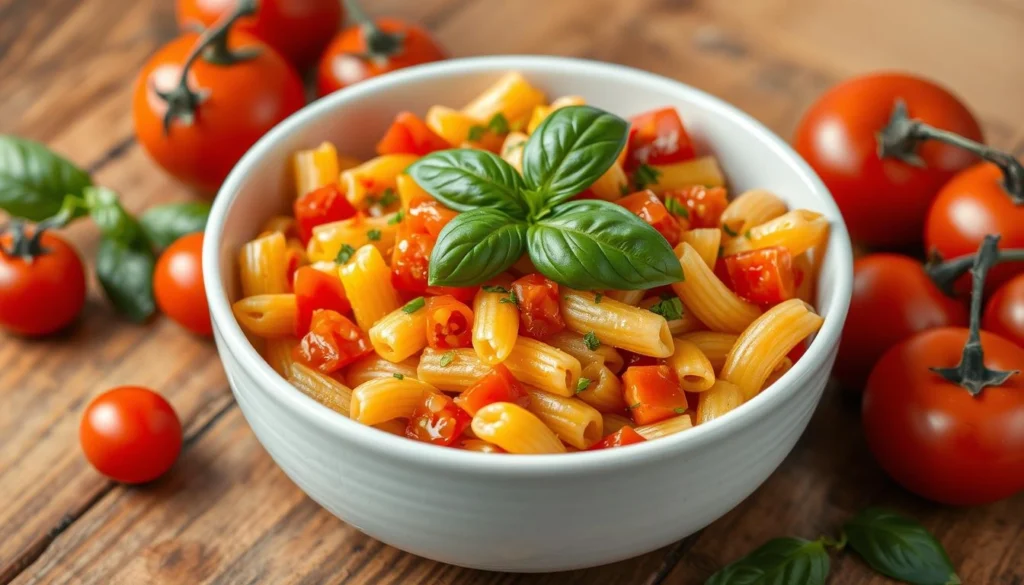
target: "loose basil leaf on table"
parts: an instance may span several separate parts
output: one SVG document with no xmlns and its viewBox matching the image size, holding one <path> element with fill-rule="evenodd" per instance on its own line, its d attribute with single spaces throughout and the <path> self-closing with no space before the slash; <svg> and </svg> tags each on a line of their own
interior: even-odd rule
<svg viewBox="0 0 1024 585">
<path fill-rule="evenodd" d="M 604 289 L 631 290 L 651 288 L 680 281 L 683 277 L 681 266 L 670 245 L 654 228 L 623 207 L 605 201 L 584 200 L 565 203 L 556 208 L 552 215 L 530 226 L 528 237 L 530 256 L 536 268 L 548 278 L 572 288 L 587 290 Z"/>
<path fill-rule="evenodd" d="M 124 210 L 120 203 L 117 193 L 107 187 L 95 187 L 91 186 L 84 189 L 84 203 L 94 221 L 104 237 L 120 242 L 126 245 L 142 248 L 146 243 L 145 237 L 138 221 Z"/>
<path fill-rule="evenodd" d="M 957 585 L 961 582 L 941 544 L 919 523 L 890 511 L 868 508 L 849 521 L 844 527 L 849 546 L 865 560 L 873 569 L 890 577 L 915 585 Z"/>
<path fill-rule="evenodd" d="M 430 154 L 410 165 L 407 171 L 417 184 L 448 207 L 457 211 L 468 211 L 480 208 L 489 208 L 501 211 L 515 218 L 524 218 L 528 210 L 522 195 L 523 181 L 517 170 L 494 153 L 473 149 L 453 149 Z"/>
<path fill-rule="evenodd" d="M 429 269 L 429 284 L 443 286 L 472 286 L 500 274 L 518 260 L 526 250 L 527 224 L 495 209 L 475 209 L 458 215 L 441 231 L 431 257 Z"/>
<path fill-rule="evenodd" d="M 14 216 L 36 221 L 40 221 L 56 214 L 60 209 L 66 195 L 80 196 L 84 188 L 92 184 L 88 174 L 70 162 L 54 153 L 42 144 L 13 136 L 0 136 L 0 208 Z"/>
<path fill-rule="evenodd" d="M 523 152 L 523 173 L 526 187 L 544 201 L 546 208 L 550 208 L 581 192 L 592 184 L 610 168 L 626 144 L 628 133 L 628 123 L 619 117 L 591 106 L 571 106 L 555 110 L 545 119 L 528 140 Z"/>
<path fill-rule="evenodd" d="M 706 581 L 705 585 L 824 585 L 830 569 L 829 557 L 822 543 L 798 538 L 777 538 L 766 543 L 748 555 L 728 565 L 713 575 Z"/>
<path fill-rule="evenodd" d="M 156 248 L 161 249 L 165 248 L 181 237 L 187 234 L 204 231 L 211 207 L 209 203 L 201 202 L 186 202 L 158 206 L 149 209 L 139 219 L 141 227 L 148 239 Z"/>
<path fill-rule="evenodd" d="M 137 322 L 142 322 L 155 312 L 155 304 L 152 287 L 155 258 L 148 246 L 134 245 L 105 236 L 101 241 L 97 252 L 96 265 L 97 276 L 104 290 L 117 310 Z"/>
</svg>

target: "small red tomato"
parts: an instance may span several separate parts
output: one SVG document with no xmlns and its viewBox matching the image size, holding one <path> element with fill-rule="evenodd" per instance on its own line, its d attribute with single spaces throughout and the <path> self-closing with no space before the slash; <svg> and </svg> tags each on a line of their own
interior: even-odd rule
<svg viewBox="0 0 1024 585">
<path fill-rule="evenodd" d="M 560 308 L 557 283 L 550 280 L 539 274 L 534 273 L 523 277 L 513 282 L 511 289 L 516 298 L 520 314 L 520 333 L 538 340 L 542 340 L 564 329 L 565 324 L 560 312 Z"/>
<path fill-rule="evenodd" d="M 968 323 L 968 315 L 962 304 L 947 297 L 937 288 L 924 271 L 921 263 L 908 257 L 892 254 L 871 254 L 855 261 L 853 292 L 847 320 L 842 333 L 839 354 L 835 363 L 834 374 L 847 387 L 860 390 L 878 359 L 892 346 L 918 332 L 936 327 L 963 326 Z"/>
<path fill-rule="evenodd" d="M 183 236 L 171 244 L 161 255 L 156 264 L 154 272 L 153 290 L 156 304 L 162 312 L 183 327 L 199 335 L 208 336 L 212 335 L 212 326 L 202 273 L 202 258 L 203 233 L 199 232 Z"/>
<path fill-rule="evenodd" d="M 86 458 L 100 473 L 115 481 L 128 484 L 139 484 L 155 480 L 169 470 L 179 455 L 182 444 L 182 428 L 173 407 L 158 393 L 144 387 L 124 386 L 109 390 L 93 399 L 85 410 L 79 429 L 80 442 Z"/>
<path fill-rule="evenodd" d="M 653 423 L 684 414 L 687 408 L 687 400 L 679 385 L 676 375 L 667 365 L 654 365 L 650 366 L 632 366 L 626 369 L 622 377 L 624 396 L 634 422 L 641 425 Z"/>
<path fill-rule="evenodd" d="M 517 404 L 525 408 L 529 405 L 529 396 L 518 381 L 504 365 L 498 364 L 493 367 L 491 371 L 476 382 L 468 389 L 455 398 L 455 403 L 472 416 L 481 408 L 489 404 L 497 402 L 508 402 Z"/>
<path fill-rule="evenodd" d="M 433 238 L 427 234 L 413 233 L 403 238 L 399 239 L 392 251 L 391 272 L 392 283 L 397 291 L 414 295 L 421 295 L 425 293 L 428 286 L 429 260 L 434 244 Z"/>
<path fill-rule="evenodd" d="M 446 55 L 429 33 L 421 27 L 391 18 L 380 18 L 371 22 L 367 21 L 344 29 L 336 35 L 321 57 L 318 70 L 318 94 L 323 96 L 363 80 L 403 68 L 445 59 Z"/>
<path fill-rule="evenodd" d="M 625 426 L 615 432 L 608 435 L 603 439 L 589 448 L 588 450 L 598 450 L 625 446 L 646 441 L 646 439 L 632 428 Z"/>
<path fill-rule="evenodd" d="M 375 149 L 379 155 L 400 154 L 412 154 L 422 156 L 436 151 L 450 149 L 451 145 L 443 138 L 439 136 L 430 129 L 423 120 L 409 112 L 400 112 L 396 118 Z"/>
<path fill-rule="evenodd" d="M 435 349 L 450 349 L 472 347 L 472 332 L 473 314 L 470 308 L 450 295 L 443 296 L 431 297 L 426 300 L 426 325 L 428 346 Z"/>
<path fill-rule="evenodd" d="M 59 236 L 45 231 L 34 245 L 32 236 L 0 232 L 0 326 L 19 335 L 34 337 L 56 332 L 71 324 L 83 308 L 86 295 L 86 281 L 82 261 L 72 246 Z"/>
<path fill-rule="evenodd" d="M 294 351 L 294 358 L 301 363 L 325 373 L 329 374 L 360 358 L 373 352 L 373 348 L 366 334 L 350 320 L 336 311 L 323 309 L 314 311 L 309 331 L 302 339 Z"/>
<path fill-rule="evenodd" d="M 430 235 L 433 239 L 437 238 L 441 231 L 458 213 L 449 209 L 439 202 L 428 196 L 413 197 L 409 204 L 409 208 L 403 223 L 411 233 L 422 233 Z"/>
<path fill-rule="evenodd" d="M 986 305 L 982 322 L 982 328 L 1005 338 L 1024 348 L 1024 274 L 1016 276 L 997 290 L 990 299 Z"/>
<path fill-rule="evenodd" d="M 356 215 L 357 211 L 347 199 L 337 184 L 331 184 L 314 190 L 297 198 L 294 203 L 294 213 L 300 238 L 305 245 L 312 236 L 313 228 L 325 224 L 350 218 Z"/>
<path fill-rule="evenodd" d="M 871 246 L 907 246 L 917 243 L 928 207 L 940 187 L 957 172 L 972 164 L 974 156 L 960 148 L 934 141 L 923 142 L 917 152 L 925 163 L 919 168 L 895 159 L 879 159 L 876 134 L 886 126 L 898 101 L 904 101 L 911 117 L 941 129 L 951 131 L 979 142 L 983 140 L 979 124 L 969 110 L 951 92 L 930 81 L 906 74 L 880 73 L 850 79 L 832 88 L 806 112 L 797 129 L 794 144 L 796 149 L 820 176 L 839 206 L 853 239 Z M 978 248 L 976 243 L 966 252 L 973 252 Z"/>
<path fill-rule="evenodd" d="M 719 227 L 721 216 L 728 204 L 727 194 L 724 188 L 718 187 L 709 188 L 701 185 L 695 185 L 686 188 L 667 191 L 664 195 L 667 205 L 673 208 L 686 209 L 690 229 Z M 677 203 L 669 203 L 672 199 Z"/>
<path fill-rule="evenodd" d="M 665 206 L 655 193 L 649 190 L 644 190 L 629 195 L 615 202 L 624 207 L 653 227 L 674 247 L 679 243 L 684 226 L 667 210 Z"/>
<path fill-rule="evenodd" d="M 695 157 L 694 147 L 676 110 L 670 107 L 644 113 L 633 117 L 631 122 L 625 168 L 631 170 L 643 164 L 660 165 L 686 161 Z"/>
<path fill-rule="evenodd" d="M 461 435 L 473 418 L 456 405 L 451 398 L 439 393 L 427 392 L 421 404 L 416 407 L 408 422 L 406 429 L 406 436 L 412 439 L 443 446 L 451 446 Z"/>
<path fill-rule="evenodd" d="M 741 252 L 724 258 L 733 290 L 741 297 L 753 303 L 773 305 L 795 297 L 795 277 L 790 252 L 784 247 L 776 246 L 767 248 Z"/>
<path fill-rule="evenodd" d="M 296 271 L 293 281 L 297 307 L 296 330 L 296 336 L 300 338 L 304 336 L 309 332 L 313 314 L 316 310 L 327 309 L 346 315 L 351 309 L 346 293 L 339 277 L 335 274 L 325 272 L 309 266 L 303 266 Z"/>
</svg>

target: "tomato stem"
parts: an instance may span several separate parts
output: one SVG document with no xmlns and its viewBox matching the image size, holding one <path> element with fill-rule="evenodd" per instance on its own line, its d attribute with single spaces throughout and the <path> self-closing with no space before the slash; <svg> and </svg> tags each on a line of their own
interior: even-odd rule
<svg viewBox="0 0 1024 585">
<path fill-rule="evenodd" d="M 826 535 L 821 536 L 818 540 L 824 547 L 833 549 L 838 552 L 842 551 L 846 546 L 848 542 L 848 538 L 846 532 L 842 530 L 838 540 L 834 540 Z"/>
<path fill-rule="evenodd" d="M 924 270 L 929 277 L 940 290 L 948 296 L 955 297 L 954 284 L 958 280 L 972 268 L 977 254 L 969 254 L 946 261 L 934 254 L 925 265 Z M 1024 249 L 997 249 L 994 262 L 996 264 L 1007 262 L 1024 261 Z"/>
<path fill-rule="evenodd" d="M 404 49 L 405 33 L 389 33 L 384 31 L 369 17 L 356 0 L 344 0 L 347 11 L 358 24 L 362 31 L 366 47 L 366 53 L 356 55 L 365 59 L 371 59 L 377 61 L 386 61 L 390 57 L 401 53 Z"/>
<path fill-rule="evenodd" d="M 1003 187 L 1015 205 L 1024 206 L 1024 165 L 1011 154 L 987 146 L 952 132 L 936 128 L 918 120 L 910 118 L 904 101 L 897 100 L 887 126 L 877 134 L 879 158 L 895 158 L 913 166 L 922 167 L 926 164 L 916 151 L 921 142 L 928 140 L 935 140 L 958 147 L 998 166 L 1003 174 Z"/>
<path fill-rule="evenodd" d="M 7 224 L 0 227 L 0 235 L 10 230 L 12 234 L 12 244 L 9 250 L 0 245 L 0 253 L 13 257 L 18 257 L 30 264 L 33 259 L 50 252 L 41 246 L 41 239 L 45 230 L 49 227 L 45 221 L 39 223 L 31 236 L 27 234 L 24 223 L 16 219 Z"/>
<path fill-rule="evenodd" d="M 984 363 L 984 355 L 980 337 L 980 330 L 985 280 L 990 269 L 997 263 L 999 252 L 997 246 L 1000 235 L 987 235 L 981 245 L 978 252 L 974 257 L 971 269 L 972 281 L 972 295 L 971 299 L 969 333 L 960 362 L 955 368 L 930 368 L 931 371 L 964 388 L 973 396 L 977 396 L 985 387 L 1002 385 L 1011 375 L 1018 374 L 1019 370 L 1000 371 L 987 368 Z"/>
</svg>

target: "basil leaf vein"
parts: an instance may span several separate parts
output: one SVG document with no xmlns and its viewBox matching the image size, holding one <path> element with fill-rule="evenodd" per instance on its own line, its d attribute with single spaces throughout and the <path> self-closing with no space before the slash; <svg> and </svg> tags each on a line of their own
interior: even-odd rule
<svg viewBox="0 0 1024 585">
<path fill-rule="evenodd" d="M 713 575 L 706 581 L 705 585 L 824 585 L 830 569 L 829 557 L 821 541 L 810 541 L 799 538 L 779 538 L 769 541 L 746 556 L 728 565 Z"/>
<path fill-rule="evenodd" d="M 139 219 L 141 227 L 150 242 L 159 249 L 165 248 L 181 237 L 187 234 L 204 231 L 211 207 L 209 203 L 201 202 L 184 202 L 153 207 L 146 211 Z"/>
<path fill-rule="evenodd" d="M 12 136 L 0 136 L 0 208 L 14 216 L 36 221 L 45 219 L 59 212 L 66 195 L 81 196 L 84 188 L 92 184 L 89 175 L 72 163 L 56 154 L 40 143 Z"/>
<path fill-rule="evenodd" d="M 915 585 L 955 585 L 961 583 L 948 556 L 940 543 L 920 524 L 910 519 L 889 511 L 874 508 L 870 508 L 861 512 L 844 526 L 849 546 L 865 560 L 873 569 L 890 577 Z"/>
<path fill-rule="evenodd" d="M 429 267 L 429 283 L 433 286 L 472 286 L 498 275 L 517 261 L 526 249 L 527 224 L 495 209 L 476 209 L 458 215 L 442 230 L 431 255 Z"/>
<path fill-rule="evenodd" d="M 481 208 L 489 208 L 501 211 L 519 220 L 526 216 L 527 207 L 522 195 L 523 179 L 517 170 L 495 154 L 487 151 L 472 149 L 453 149 L 430 154 L 411 164 L 407 171 L 417 184 L 448 207 L 457 211 L 468 211 Z"/>
</svg>

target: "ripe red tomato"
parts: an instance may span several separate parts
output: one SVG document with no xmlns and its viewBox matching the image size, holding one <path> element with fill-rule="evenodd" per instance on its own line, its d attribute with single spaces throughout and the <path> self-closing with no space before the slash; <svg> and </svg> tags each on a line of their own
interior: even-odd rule
<svg viewBox="0 0 1024 585">
<path fill-rule="evenodd" d="M 918 242 L 928 207 L 940 187 L 956 173 L 974 162 L 973 156 L 959 148 L 933 141 L 924 142 L 917 151 L 926 165 L 922 169 L 895 159 L 878 158 L 876 134 L 885 127 L 898 99 L 906 104 L 910 116 L 938 128 L 951 131 L 979 142 L 984 140 L 978 122 L 966 106 L 947 90 L 925 79 L 903 74 L 880 73 L 850 79 L 830 89 L 806 112 L 797 129 L 794 143 L 796 149 L 814 169 L 828 187 L 840 208 L 853 239 L 871 246 L 906 246 Z"/>
<path fill-rule="evenodd" d="M 422 119 L 409 112 L 401 112 L 396 117 L 391 126 L 377 145 L 376 150 L 379 155 L 398 154 L 413 154 L 421 156 L 440 150 L 450 149 L 450 144 L 431 130 Z"/>
<path fill-rule="evenodd" d="M 983 329 L 1001 336 L 1024 348 L 1024 273 L 1015 277 L 996 291 L 986 305 L 982 322 Z"/>
<path fill-rule="evenodd" d="M 719 187 L 710 188 L 700 185 L 694 185 L 687 188 L 667 191 L 664 195 L 667 204 L 671 209 L 685 208 L 690 229 L 719 227 L 721 216 L 728 204 L 726 189 Z M 671 198 L 678 202 L 678 206 L 668 202 Z"/>
<path fill-rule="evenodd" d="M 694 147 L 675 108 L 668 107 L 634 116 L 631 120 L 625 168 L 631 170 L 643 164 L 660 165 L 686 161 L 695 157 Z"/>
<path fill-rule="evenodd" d="M 296 335 L 301 338 L 309 332 L 313 314 L 316 310 L 327 309 L 343 314 L 349 313 L 351 306 L 339 276 L 335 273 L 328 273 L 309 266 L 299 267 L 295 273 L 293 281 L 297 307 L 296 328 Z"/>
<path fill-rule="evenodd" d="M 169 101 L 158 94 L 167 95 L 179 87 L 183 64 L 199 38 L 199 34 L 185 34 L 165 45 L 146 62 L 135 82 L 132 106 L 134 126 L 137 137 L 150 156 L 169 173 L 186 183 L 208 192 L 215 191 L 241 156 L 269 129 L 304 105 L 304 91 L 297 73 L 277 52 L 251 35 L 234 30 L 227 38 L 230 50 L 259 50 L 257 56 L 228 65 L 216 65 L 199 56 L 188 71 L 189 98 L 185 93 L 175 93 L 171 101 L 198 100 L 190 117 L 187 112 L 173 118 L 165 132 L 163 119 L 169 108 Z"/>
<path fill-rule="evenodd" d="M 172 406 L 159 394 L 147 388 L 132 386 L 124 386 L 109 390 L 93 399 L 84 412 L 79 431 L 80 443 L 86 458 L 100 473 L 115 481 L 130 484 L 145 483 L 156 479 L 168 471 L 178 457 L 182 444 L 182 430 L 180 422 Z"/>
<path fill-rule="evenodd" d="M 472 343 L 472 334 L 473 314 L 470 308 L 450 295 L 426 298 L 426 328 L 428 345 L 435 349 L 449 349 L 471 347 Z"/>
<path fill-rule="evenodd" d="M 313 228 L 324 224 L 351 218 L 358 212 L 347 199 L 337 184 L 330 184 L 316 189 L 297 198 L 294 203 L 294 213 L 300 238 L 305 245 L 312 236 Z"/>
<path fill-rule="evenodd" d="M 629 366 L 622 377 L 624 396 L 634 422 L 641 425 L 653 423 L 684 414 L 687 408 L 687 399 L 680 387 L 675 373 L 666 365 L 652 365 L 648 366 Z"/>
<path fill-rule="evenodd" d="M 260 0 L 255 15 L 241 18 L 235 26 L 239 30 L 255 36 L 275 49 L 298 68 L 303 68 L 315 62 L 340 27 L 344 14 L 341 2 L 337 0 Z M 176 14 L 179 27 L 184 31 L 194 32 L 198 29 L 209 28 L 222 17 L 230 13 L 237 6 L 237 0 L 176 0 Z"/>
<path fill-rule="evenodd" d="M 529 404 L 529 396 L 519 382 L 503 364 L 496 364 L 491 371 L 454 399 L 455 403 L 472 416 L 481 408 L 489 404 L 497 402 L 508 402 L 517 404 L 525 409 Z"/>
<path fill-rule="evenodd" d="M 678 220 L 671 214 L 655 193 L 649 190 L 635 192 L 615 202 L 624 207 L 653 227 L 674 247 L 679 243 L 683 228 Z"/>
<path fill-rule="evenodd" d="M 517 300 L 520 316 L 520 333 L 538 340 L 542 340 L 564 329 L 565 324 L 560 312 L 558 284 L 539 274 L 534 273 L 523 277 L 513 282 L 511 290 Z"/>
<path fill-rule="evenodd" d="M 937 251 L 945 260 L 976 252 L 986 234 L 998 234 L 1002 236 L 998 244 L 999 248 L 1006 249 L 1024 248 L 1024 206 L 1015 205 L 1002 186 L 1002 175 L 997 166 L 991 163 L 983 163 L 971 167 L 959 173 L 943 186 L 928 212 L 925 227 L 925 243 L 928 251 Z M 1024 273 L 1024 264 L 1017 262 L 1008 262 L 993 267 L 986 281 L 986 290 L 991 291 L 1006 282 L 1015 275 Z M 969 284 L 970 279 L 967 275 L 962 282 L 964 287 Z"/>
<path fill-rule="evenodd" d="M 472 419 L 467 413 L 456 405 L 451 398 L 440 393 L 428 392 L 424 396 L 423 402 L 417 406 L 409 420 L 406 429 L 406 436 L 412 439 L 443 446 L 451 446 L 460 436 Z"/>
<path fill-rule="evenodd" d="M 156 304 L 162 312 L 183 327 L 199 335 L 212 336 L 212 325 L 204 287 L 201 261 L 203 241 L 202 232 L 185 235 L 174 242 L 161 254 L 155 266 L 153 287 Z"/>
<path fill-rule="evenodd" d="M 780 246 L 766 248 L 742 252 L 724 258 L 729 275 L 729 281 L 734 291 L 743 298 L 753 303 L 773 305 L 794 297 L 796 288 L 792 258 L 787 248 Z"/>
<path fill-rule="evenodd" d="M 435 242 L 432 237 L 423 233 L 412 233 L 398 240 L 392 252 L 391 271 L 391 281 L 397 291 L 414 295 L 423 295 L 427 288 L 429 268 L 429 259 Z"/>
<path fill-rule="evenodd" d="M 363 80 L 406 67 L 446 59 L 445 53 L 429 32 L 421 27 L 395 19 L 381 18 L 374 21 L 376 27 L 382 35 L 368 42 L 366 26 L 362 25 L 349 26 L 335 36 L 321 57 L 318 70 L 318 94 L 323 96 Z M 391 45 L 373 51 L 374 45 Z"/>
<path fill-rule="evenodd" d="M 603 439 L 589 448 L 588 450 L 596 450 L 619 447 L 644 442 L 646 439 L 630 427 L 626 426 L 613 433 L 608 435 Z"/>
<path fill-rule="evenodd" d="M 28 250 L 30 256 L 11 255 L 15 250 L 15 240 L 19 240 L 18 247 L 29 245 L 29 240 L 11 233 L 0 233 L 0 326 L 14 333 L 25 336 L 43 336 L 60 330 L 72 323 L 83 308 L 86 294 L 86 281 L 82 261 L 72 246 L 55 234 L 44 231 L 35 250 Z"/>
<path fill-rule="evenodd" d="M 436 200 L 428 196 L 419 196 L 413 198 L 409 203 L 409 209 L 403 223 L 412 233 L 422 233 L 429 234 L 433 239 L 437 238 L 441 231 L 458 213 L 446 207 Z"/>
<path fill-rule="evenodd" d="M 330 374 L 358 359 L 373 352 L 373 348 L 366 334 L 348 318 L 333 310 L 323 309 L 314 311 L 309 331 L 302 339 L 294 351 L 294 358 L 301 363 L 325 373 Z"/>
<path fill-rule="evenodd" d="M 965 306 L 943 294 L 926 275 L 920 262 L 905 256 L 893 254 L 873 254 L 857 259 L 854 264 L 854 286 L 848 316 L 842 335 L 839 352 L 833 372 L 844 385 L 858 390 L 862 389 L 873 366 L 890 347 L 914 334 L 931 328 L 968 325 L 968 315 Z"/>
<path fill-rule="evenodd" d="M 1017 373 L 1000 387 L 986 387 L 976 396 L 930 371 L 930 367 L 954 367 L 959 363 L 968 332 L 966 328 L 941 328 L 920 333 L 890 349 L 874 367 L 863 397 L 863 423 L 869 446 L 882 467 L 898 482 L 914 493 L 938 502 L 956 505 L 978 505 L 1008 497 L 1024 489 L 1024 375 Z M 1024 362 L 1024 349 L 996 335 L 981 332 L 985 366 L 999 370 L 1019 369 Z"/>
</svg>

